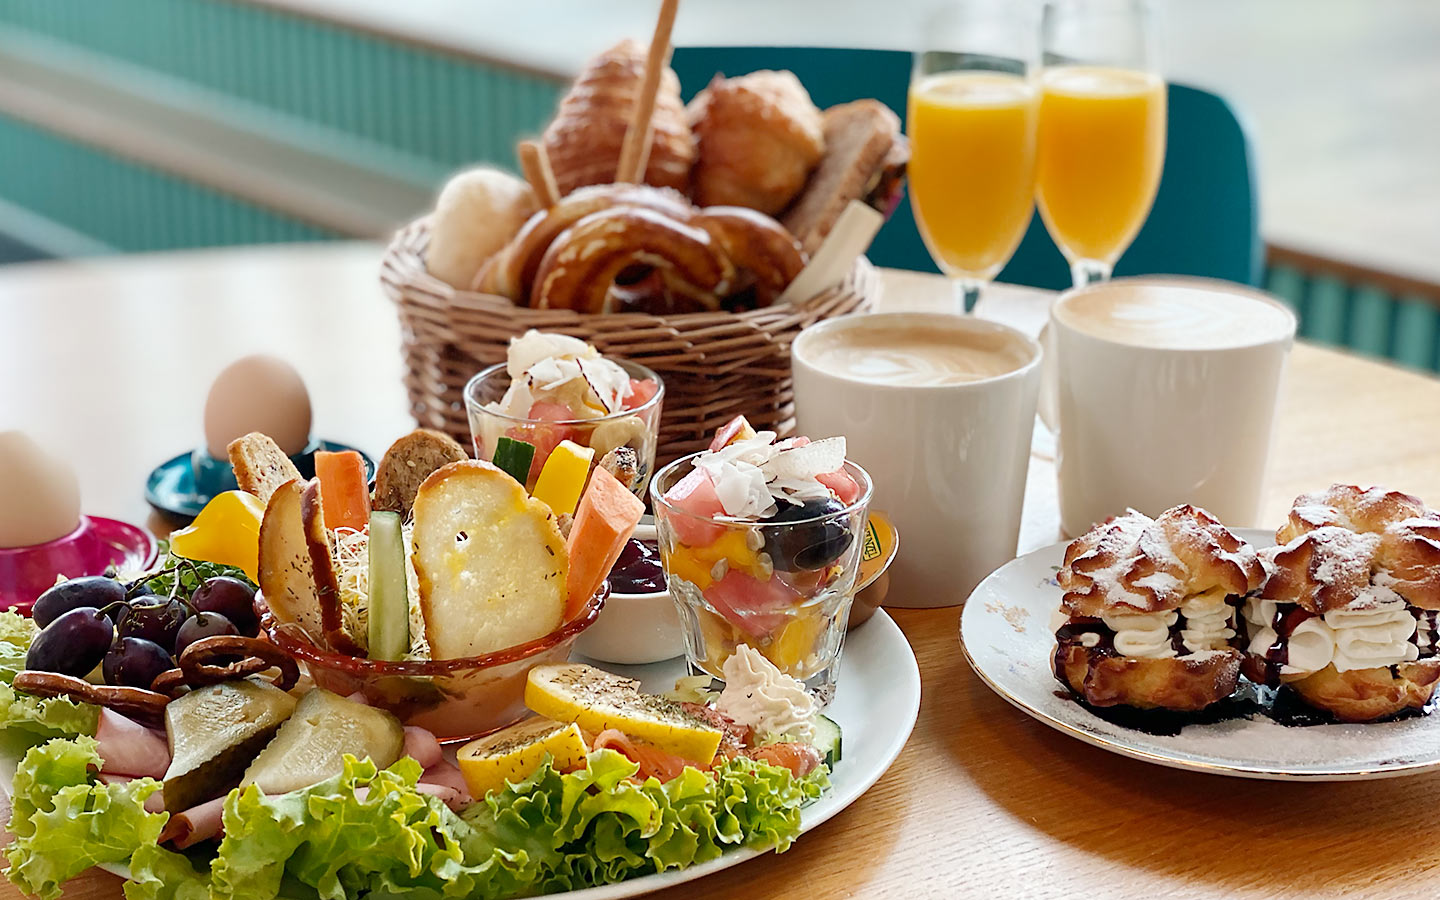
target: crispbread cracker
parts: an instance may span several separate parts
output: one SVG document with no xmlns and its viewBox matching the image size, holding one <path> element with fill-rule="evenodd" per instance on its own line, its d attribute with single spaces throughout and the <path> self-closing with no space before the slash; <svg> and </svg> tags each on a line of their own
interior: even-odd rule
<svg viewBox="0 0 1440 900">
<path fill-rule="evenodd" d="M 259 432 L 251 432 L 231 442 L 226 448 L 240 489 L 255 495 L 267 503 L 278 488 L 287 483 L 301 478 L 301 474 L 291 460 L 271 438 Z"/>
</svg>

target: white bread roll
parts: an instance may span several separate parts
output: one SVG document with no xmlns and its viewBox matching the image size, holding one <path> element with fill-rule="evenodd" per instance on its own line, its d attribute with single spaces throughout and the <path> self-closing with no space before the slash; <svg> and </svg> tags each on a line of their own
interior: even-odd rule
<svg viewBox="0 0 1440 900">
<path fill-rule="evenodd" d="M 431 235 L 426 259 L 427 271 L 458 289 L 468 289 L 481 265 L 509 241 L 529 217 L 538 210 L 538 203 L 530 186 L 518 178 L 495 168 L 482 167 L 463 172 L 452 178 L 441 191 L 431 221 Z"/>
</svg>

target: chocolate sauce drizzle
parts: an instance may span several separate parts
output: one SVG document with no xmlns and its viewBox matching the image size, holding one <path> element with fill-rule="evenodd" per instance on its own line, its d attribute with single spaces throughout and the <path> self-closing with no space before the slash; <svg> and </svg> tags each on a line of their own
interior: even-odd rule
<svg viewBox="0 0 1440 900">
<path fill-rule="evenodd" d="M 1115 657 L 1114 634 L 1099 618 L 1073 618 L 1056 631 L 1056 663 L 1051 667 L 1065 689 L 1053 691 L 1056 697 L 1072 701 L 1097 717 L 1115 725 L 1157 736 L 1177 736 L 1186 727 L 1262 717 L 1286 727 L 1305 727 L 1340 723 L 1332 714 L 1310 707 L 1296 692 L 1280 682 L 1281 668 L 1289 662 L 1289 641 L 1295 630 L 1314 614 L 1294 606 L 1277 608 L 1271 627 L 1277 638 L 1264 654 L 1264 683 L 1258 684 L 1243 676 L 1234 694 L 1199 711 L 1149 710 L 1125 706 L 1098 707 L 1090 704 L 1073 691 L 1060 674 L 1059 660 L 1067 646 L 1083 643 L 1082 634 L 1099 634 L 1099 642 L 1088 651 Z M 1417 620 L 1416 644 L 1420 630 L 1428 628 L 1429 646 L 1421 650 L 1421 659 L 1437 655 L 1437 632 L 1440 628 L 1440 612 L 1414 609 Z M 1231 645 L 1244 652 L 1248 644 L 1245 636 L 1246 624 L 1236 597 L 1235 631 Z M 1422 709 L 1407 709 L 1379 721 L 1394 721 L 1429 715 L 1440 702 L 1438 695 Z M 1180 655 L 1186 652 L 1181 635 L 1185 620 L 1181 614 L 1172 631 L 1172 645 Z"/>
</svg>

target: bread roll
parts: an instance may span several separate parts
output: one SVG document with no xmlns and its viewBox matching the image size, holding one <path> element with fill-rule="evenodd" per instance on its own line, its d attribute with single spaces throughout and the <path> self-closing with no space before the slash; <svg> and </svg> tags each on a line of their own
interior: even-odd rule
<svg viewBox="0 0 1440 900">
<path fill-rule="evenodd" d="M 531 187 L 520 179 L 497 169 L 482 167 L 463 172 L 451 179 L 441 191 L 431 221 L 430 243 L 426 255 L 426 265 L 431 274 L 456 288 L 468 289 L 481 265 L 502 248 L 539 207 Z"/>
</svg>

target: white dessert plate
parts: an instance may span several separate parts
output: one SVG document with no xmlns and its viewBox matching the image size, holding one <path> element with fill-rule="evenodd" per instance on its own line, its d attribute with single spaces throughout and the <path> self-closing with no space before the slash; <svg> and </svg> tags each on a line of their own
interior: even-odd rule
<svg viewBox="0 0 1440 900">
<path fill-rule="evenodd" d="M 1205 724 L 1187 724 L 1174 734 L 1155 734 L 1099 717 L 1071 697 L 1051 672 L 1054 644 L 1051 617 L 1063 593 L 1054 579 L 1063 561 L 1065 543 L 1058 543 L 1018 558 L 996 571 L 978 586 L 962 610 L 960 640 L 969 663 L 982 680 L 1001 697 L 1039 721 L 1067 735 L 1121 755 L 1174 768 L 1254 779 L 1312 781 L 1362 780 L 1404 776 L 1440 768 L 1440 714 L 1372 724 L 1283 725 L 1259 713 Z M 1238 528 L 1236 533 L 1257 547 L 1272 546 L 1273 532 Z"/>
<path fill-rule="evenodd" d="M 832 789 L 801 812 L 801 833 L 814 829 L 853 803 L 885 773 L 903 748 L 916 721 L 920 700 L 919 669 L 907 639 L 893 620 L 882 611 L 847 635 L 838 689 L 825 714 L 842 726 L 842 758 L 831 775 Z M 763 852 L 742 848 L 700 865 L 587 889 L 544 896 L 577 900 L 619 900 L 638 896 L 703 877 L 757 857 Z M 661 691 L 672 688 L 676 679 L 686 674 L 684 658 L 643 666 L 603 665 L 608 670 L 640 679 L 648 690 Z M 0 740 L 0 787 L 9 796 L 22 749 Z M 105 865 L 101 867 L 123 878 L 129 874 L 124 866 Z"/>
</svg>

